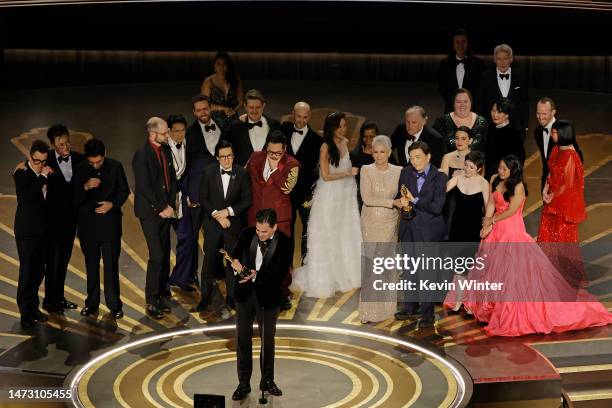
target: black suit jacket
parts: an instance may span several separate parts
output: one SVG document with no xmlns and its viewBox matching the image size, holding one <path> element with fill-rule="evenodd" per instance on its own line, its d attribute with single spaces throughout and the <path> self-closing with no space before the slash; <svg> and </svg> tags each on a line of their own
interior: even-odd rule
<svg viewBox="0 0 612 408">
<path fill-rule="evenodd" d="M 57 228 L 66 225 L 75 225 L 77 218 L 76 214 L 77 212 L 74 203 L 74 175 L 77 168 L 85 159 L 84 155 L 78 152 L 72 151 L 70 153 L 73 177 L 69 182 L 65 179 L 57 160 L 55 150 L 51 149 L 48 153 L 48 164 L 55 172 L 50 175 L 48 180 L 49 188 L 47 199 L 51 216 L 49 221 L 52 228 Z"/>
<path fill-rule="evenodd" d="M 226 197 L 224 197 L 219 163 L 213 163 L 206 167 L 204 175 L 201 179 L 200 196 L 199 200 L 204 213 L 203 221 L 207 233 L 212 230 L 218 231 L 222 231 L 220 224 L 212 217 L 211 213 L 216 210 L 221 210 L 231 206 L 235 215 L 229 217 L 231 224 L 227 231 L 236 235 L 240 232 L 246 223 L 247 210 L 251 206 L 252 200 L 250 181 L 247 170 L 241 166 L 234 164 L 232 170 L 234 174 L 230 179 Z"/>
<path fill-rule="evenodd" d="M 182 192 L 187 195 L 192 203 L 198 203 L 200 198 L 200 188 L 204 169 L 209 165 L 217 162 L 216 158 L 209 151 L 206 146 L 202 129 L 197 119 L 187 128 L 186 135 L 186 152 L 187 168 L 181 180 Z M 219 126 L 215 123 L 215 125 L 221 132 L 219 140 L 224 140 L 228 137 L 223 132 Z"/>
<path fill-rule="evenodd" d="M 240 278 L 236 275 L 235 294 L 236 302 L 243 302 L 247 300 L 251 293 L 255 291 L 259 306 L 268 309 L 280 307 L 282 295 L 282 283 L 291 266 L 292 256 L 292 241 L 284 233 L 277 229 L 264 257 L 262 265 L 257 274 L 255 282 L 249 281 L 245 283 L 239 283 Z M 241 233 L 236 247 L 233 252 L 233 257 L 239 260 L 241 264 L 250 269 L 255 269 L 255 259 L 258 242 L 258 238 L 255 232 L 255 227 L 249 227 Z"/>
<path fill-rule="evenodd" d="M 234 148 L 234 162 L 244 167 L 254 150 L 249 137 L 249 130 L 247 122 L 238 121 L 231 126 L 230 131 L 229 138 Z M 275 130 L 280 130 L 281 127 L 280 122 L 275 119 L 271 118 L 266 115 L 263 115 L 266 119 L 269 126 L 269 133 Z"/>
<path fill-rule="evenodd" d="M 157 218 L 167 205 L 169 205 L 176 210 L 176 200 L 177 188 L 176 175 L 170 149 L 167 145 L 161 145 L 161 151 L 165 156 L 168 167 L 167 171 L 169 176 L 170 184 L 166 190 L 164 187 L 164 172 L 153 148 L 147 140 L 144 145 L 133 155 L 132 166 L 135 180 L 134 203 L 134 209 L 136 217 L 141 218 Z"/>
<path fill-rule="evenodd" d="M 409 167 L 405 167 L 401 172 L 398 184 L 398 194 L 396 198 L 400 197 L 400 189 L 402 185 L 406 186 L 415 198 L 419 199 L 417 203 L 412 206 L 416 214 L 415 218 L 409 221 L 401 220 L 399 230 L 399 238 L 401 242 L 439 242 L 446 238 L 447 230 L 443 215 L 442 214 L 446 198 L 446 187 L 447 177 L 444 173 L 440 172 L 436 166 L 431 165 L 421 190 L 418 193 L 416 174 L 413 168 Z"/>
<path fill-rule="evenodd" d="M 549 139 L 546 156 L 544 150 L 544 137 L 543 133 L 544 128 L 538 124 L 534 131 L 534 138 L 540 154 L 542 163 L 542 177 L 541 179 L 542 189 L 547 177 L 549 172 L 547 164 L 547 159 L 549 158 L 553 148 L 556 144 L 550 136 Z"/>
<path fill-rule="evenodd" d="M 431 159 L 430 161 L 434 166 L 439 167 L 441 163 L 442 158 L 447 151 L 446 145 L 441 135 L 434 129 L 426 125 L 423 130 L 418 140 L 425 142 L 430 148 Z M 405 147 L 408 140 L 408 134 L 404 124 L 400 124 L 395 129 L 391 137 L 393 152 L 393 158 L 397 164 L 403 167 L 411 166 L 405 154 Z"/>
<path fill-rule="evenodd" d="M 438 89 L 440 94 L 444 100 L 445 104 L 445 113 L 451 112 L 454 108 L 454 101 L 453 99 L 454 93 L 459 87 L 457 80 L 456 71 L 457 64 L 455 54 L 452 53 L 440 62 L 438 72 Z M 463 61 L 465 73 L 463 80 L 462 88 L 467 89 L 472 93 L 474 98 L 476 95 L 480 78 L 484 69 L 484 62 L 479 58 L 469 54 Z M 473 106 L 478 106 L 475 102 Z"/>
<path fill-rule="evenodd" d="M 105 157 L 103 165 L 100 169 L 96 170 L 85 161 L 80 164 L 73 175 L 74 187 L 74 203 L 78 210 L 78 234 L 80 239 L 114 240 L 121 236 L 121 223 L 122 213 L 121 208 L 129 196 L 130 190 L 122 164 L 118 161 Z M 95 210 L 99 201 L 108 201 L 113 203 L 112 209 L 105 214 L 96 214 Z M 101 182 L 99 187 L 85 191 L 84 186 L 90 178 L 99 178 Z"/>
<path fill-rule="evenodd" d="M 527 128 L 529 111 L 528 108 L 528 90 L 526 82 L 520 72 L 512 68 L 510 79 L 511 82 L 508 97 L 513 101 L 514 109 L 510 117 L 511 122 L 518 128 L 523 130 Z M 481 75 L 480 84 L 477 94 L 477 100 L 479 104 L 479 113 L 491 122 L 491 109 L 494 103 L 503 96 L 499 88 L 497 79 L 498 75 L 496 69 L 494 69 L 486 71 Z"/>
<path fill-rule="evenodd" d="M 16 170 L 13 175 L 16 190 L 17 200 L 17 206 L 14 223 L 14 232 L 16 236 L 44 236 L 47 231 L 48 225 L 48 203 L 45 199 L 43 192 L 43 187 L 48 184 L 48 178 L 41 175 L 37 176 L 35 172 L 30 168 L 26 161 L 26 168 L 22 170 Z"/>
<path fill-rule="evenodd" d="M 291 192 L 292 205 L 296 208 L 312 198 L 313 186 L 318 178 L 319 154 L 323 138 L 309 127 L 304 139 L 298 151 L 294 152 L 291 143 L 291 138 L 294 131 L 294 124 L 291 122 L 285 122 L 281 125 L 281 129 L 287 138 L 287 152 L 295 158 L 300 164 L 300 169 L 297 181 L 295 186 Z"/>
</svg>

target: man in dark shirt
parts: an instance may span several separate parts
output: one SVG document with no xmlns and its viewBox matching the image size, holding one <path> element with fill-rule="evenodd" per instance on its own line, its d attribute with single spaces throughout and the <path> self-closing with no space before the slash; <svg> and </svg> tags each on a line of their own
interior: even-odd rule
<svg viewBox="0 0 612 408">
<path fill-rule="evenodd" d="M 119 268 L 118 262 L 121 248 L 122 222 L 122 214 L 121 207 L 127 199 L 130 191 L 122 164 L 118 161 L 105 157 L 105 146 L 100 139 L 90 139 L 85 145 L 86 162 L 80 164 L 74 175 L 75 193 L 75 204 L 78 209 L 78 234 L 85 259 L 87 274 L 87 299 L 80 315 L 87 316 L 95 313 L 99 310 L 100 296 L 100 283 L 99 264 L 102 257 L 104 265 L 104 292 L 106 304 L 111 312 L 111 316 L 117 319 L 123 317 L 122 304 L 120 299 Z"/>
</svg>

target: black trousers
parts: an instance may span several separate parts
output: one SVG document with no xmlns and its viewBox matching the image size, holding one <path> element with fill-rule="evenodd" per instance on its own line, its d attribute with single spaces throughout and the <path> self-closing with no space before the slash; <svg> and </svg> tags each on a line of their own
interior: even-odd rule
<svg viewBox="0 0 612 408">
<path fill-rule="evenodd" d="M 204 258 L 201 271 L 200 285 L 201 287 L 201 304 L 212 305 L 212 299 L 216 291 L 220 295 L 216 284 L 216 277 L 223 276 L 226 284 L 227 292 L 226 303 L 234 303 L 234 288 L 235 278 L 232 270 L 230 266 L 224 267 L 222 260 L 224 256 L 220 254 L 219 250 L 223 248 L 231 254 L 238 241 L 238 235 L 228 232 L 204 222 L 204 230 L 206 237 L 204 244 Z"/>
<path fill-rule="evenodd" d="M 236 323 L 237 333 L 237 367 L 239 383 L 250 383 L 252 371 L 252 347 L 253 325 L 255 318 L 257 319 L 261 340 L 264 346 L 260 358 L 260 368 L 262 375 L 262 379 L 274 379 L 274 362 L 275 346 L 274 342 L 276 329 L 276 324 L 279 313 L 279 308 L 267 309 L 261 309 L 257 302 L 254 290 L 246 301 L 237 303 L 236 307 L 237 317 Z"/>
<path fill-rule="evenodd" d="M 119 267 L 118 263 L 121 249 L 121 238 L 118 236 L 110 240 L 100 241 L 94 238 L 81 238 L 81 248 L 85 259 L 87 275 L 87 298 L 85 302 L 85 306 L 95 309 L 99 307 L 100 301 L 100 258 L 104 263 L 104 292 L 105 302 L 108 308 L 112 310 L 117 310 L 122 308 L 122 303 L 120 299 Z"/>
<path fill-rule="evenodd" d="M 152 218 L 140 219 L 142 228 L 146 241 L 149 254 L 149 259 L 147 263 L 145 290 L 145 298 L 147 304 L 156 304 L 165 291 L 167 286 L 170 269 L 170 250 L 171 246 L 170 235 L 171 222 L 170 219 L 163 219 L 159 218 Z"/>
<path fill-rule="evenodd" d="M 301 250 L 301 259 L 303 260 L 307 253 L 307 229 L 310 212 L 310 208 L 306 208 L 302 205 L 297 203 L 292 203 L 291 231 L 293 239 L 294 245 L 294 250 L 297 240 L 295 232 L 296 213 L 299 213 L 302 223 Z"/>
<path fill-rule="evenodd" d="M 38 293 L 38 289 L 42 282 L 45 272 L 45 240 L 43 236 L 24 236 L 16 235 L 16 243 L 20 265 L 19 270 L 17 297 L 16 299 L 22 319 L 28 319 L 32 318 L 38 309 L 39 302 Z"/>
<path fill-rule="evenodd" d="M 65 300 L 64 293 L 64 288 L 68 265 L 71 258 L 77 227 L 76 222 L 59 226 L 49 235 L 49 244 L 47 250 L 47 267 L 45 281 L 45 296 L 43 304 L 52 304 Z"/>
</svg>

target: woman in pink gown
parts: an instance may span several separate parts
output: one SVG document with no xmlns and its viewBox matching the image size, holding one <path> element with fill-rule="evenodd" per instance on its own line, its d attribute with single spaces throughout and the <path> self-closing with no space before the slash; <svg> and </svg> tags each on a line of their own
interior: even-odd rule
<svg viewBox="0 0 612 408">
<path fill-rule="evenodd" d="M 519 336 L 534 333 L 562 332 L 612 324 L 612 315 L 595 297 L 579 287 L 572 287 L 525 230 L 522 213 L 527 192 L 522 177 L 522 165 L 516 156 L 508 155 L 500 161 L 497 177 L 492 177 L 491 192 L 481 233 L 483 238 L 477 255 L 486 257 L 485 268 L 480 271 L 471 270 L 469 278 L 481 282 L 494 282 L 503 283 L 503 291 L 480 291 L 472 290 L 464 292 L 464 304 L 480 322 L 489 322 L 484 330 L 488 335 Z M 456 293 L 452 290 L 447 297 L 446 305 L 452 307 Z"/>
</svg>

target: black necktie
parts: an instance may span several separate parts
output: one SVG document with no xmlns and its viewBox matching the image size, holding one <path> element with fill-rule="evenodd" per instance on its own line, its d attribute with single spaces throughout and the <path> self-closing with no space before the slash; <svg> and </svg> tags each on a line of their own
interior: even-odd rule
<svg viewBox="0 0 612 408">
<path fill-rule="evenodd" d="M 260 121 L 252 123 L 248 123 L 248 127 L 250 131 L 254 126 L 264 127 L 263 126 L 263 124 L 261 120 Z"/>
<path fill-rule="evenodd" d="M 69 157 L 71 156 L 67 156 L 63 157 L 61 155 L 58 159 L 58 163 L 61 163 L 65 161 L 67 163 L 69 161 Z"/>
<path fill-rule="evenodd" d="M 425 172 L 418 172 L 417 174 L 416 172 L 416 177 L 417 179 L 421 178 L 425 178 L 426 175 Z"/>
<path fill-rule="evenodd" d="M 228 170 L 221 169 L 221 175 L 223 175 L 228 174 L 226 175 L 232 176 L 233 174 L 231 170 L 228 171 Z"/>
<path fill-rule="evenodd" d="M 547 128 L 543 128 L 543 132 L 545 133 L 549 133 L 549 129 Z"/>
<path fill-rule="evenodd" d="M 182 143 L 176 143 L 176 149 L 181 149 L 182 147 Z"/>
<path fill-rule="evenodd" d="M 294 129 L 294 133 L 297 133 L 301 135 L 303 134 L 303 130 L 299 130 L 295 128 Z"/>
<path fill-rule="evenodd" d="M 499 76 L 502 80 L 504 79 L 509 80 L 510 76 L 510 74 L 501 74 L 500 72 Z"/>
<path fill-rule="evenodd" d="M 216 128 L 215 124 L 210 124 L 212 125 L 205 125 L 204 127 L 206 132 L 208 132 L 212 130 L 213 131 L 217 130 L 216 129 Z"/>
</svg>

